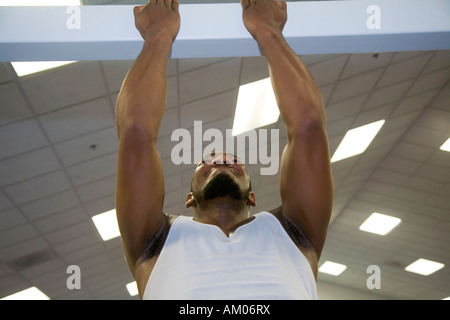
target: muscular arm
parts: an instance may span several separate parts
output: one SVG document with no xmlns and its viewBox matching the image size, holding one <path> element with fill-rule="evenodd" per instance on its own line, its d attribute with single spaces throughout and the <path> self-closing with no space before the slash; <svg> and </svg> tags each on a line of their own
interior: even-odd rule
<svg viewBox="0 0 450 320">
<path fill-rule="evenodd" d="M 306 233 L 319 257 L 325 241 L 332 207 L 333 187 L 329 156 L 328 142 L 326 134 L 326 119 L 323 101 L 320 92 L 307 68 L 296 53 L 289 46 L 281 33 L 287 18 L 286 3 L 282 3 L 276 0 L 260 0 L 254 1 L 242 0 L 244 22 L 248 30 L 257 41 L 266 59 L 281 116 L 286 126 L 288 142 L 282 154 L 280 174 L 280 188 L 282 203 L 281 209 L 284 216 Z"/>
<path fill-rule="evenodd" d="M 169 1 L 157 1 L 152 0 L 145 6 L 136 7 L 134 12 L 135 16 L 136 26 L 145 40 L 142 50 L 126 77 L 117 101 L 116 119 L 119 142 L 116 193 L 116 211 L 125 254 L 131 270 L 133 274 L 146 241 L 159 231 L 166 221 L 163 213 L 164 187 L 163 171 L 160 158 L 156 146 L 159 128 L 165 107 L 166 91 L 166 69 L 172 44 L 177 34 L 179 26 L 178 3 Z"/>
</svg>

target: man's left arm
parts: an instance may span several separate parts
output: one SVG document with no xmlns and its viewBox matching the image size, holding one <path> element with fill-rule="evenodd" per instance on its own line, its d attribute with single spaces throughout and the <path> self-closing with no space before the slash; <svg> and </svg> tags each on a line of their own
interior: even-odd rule
<svg viewBox="0 0 450 320">
<path fill-rule="evenodd" d="M 282 30 L 287 19 L 286 3 L 275 0 L 262 0 L 252 1 L 242 0 L 243 18 L 248 30 L 257 41 L 267 61 L 274 91 L 280 111 L 281 116 L 286 126 L 288 141 L 282 155 L 280 173 L 280 190 L 282 202 L 281 208 L 283 215 L 306 234 L 319 257 L 324 245 L 332 208 L 333 188 L 328 142 L 326 131 L 326 118 L 324 104 L 319 90 L 312 76 L 297 54 L 289 47 L 282 34 Z"/>
</svg>

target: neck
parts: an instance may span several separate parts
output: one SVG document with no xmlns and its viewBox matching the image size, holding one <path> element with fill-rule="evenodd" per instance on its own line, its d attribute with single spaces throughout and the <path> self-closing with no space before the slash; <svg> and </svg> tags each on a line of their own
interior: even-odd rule
<svg viewBox="0 0 450 320">
<path fill-rule="evenodd" d="M 195 207 L 194 214 L 194 219 L 200 222 L 215 225 L 222 229 L 224 233 L 232 232 L 239 224 L 245 222 L 249 217 L 249 207 L 245 201 L 232 199 L 225 197 L 220 197 L 215 199 L 205 201 Z"/>
</svg>

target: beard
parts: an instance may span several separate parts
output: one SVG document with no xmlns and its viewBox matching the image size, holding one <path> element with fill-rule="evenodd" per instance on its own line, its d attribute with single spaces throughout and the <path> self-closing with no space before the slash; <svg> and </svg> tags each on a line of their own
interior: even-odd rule
<svg viewBox="0 0 450 320">
<path fill-rule="evenodd" d="M 226 172 L 220 172 L 214 176 L 200 192 L 193 192 L 197 204 L 200 204 L 206 201 L 221 197 L 227 197 L 231 199 L 244 201 L 248 200 L 250 193 L 250 186 L 247 190 L 243 191 L 239 186 Z"/>
</svg>

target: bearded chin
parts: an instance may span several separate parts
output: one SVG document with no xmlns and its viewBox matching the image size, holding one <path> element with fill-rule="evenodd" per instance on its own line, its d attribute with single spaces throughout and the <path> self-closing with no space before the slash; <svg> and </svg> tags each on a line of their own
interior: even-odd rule
<svg viewBox="0 0 450 320">
<path fill-rule="evenodd" d="M 250 192 L 250 187 L 246 191 L 242 191 L 239 186 L 226 172 L 220 172 L 213 177 L 203 189 L 202 191 L 198 192 L 194 192 L 194 196 L 196 200 L 197 204 L 201 204 L 202 202 L 210 200 L 221 197 L 227 197 L 236 200 L 241 200 L 245 201 L 248 199 Z"/>
</svg>

